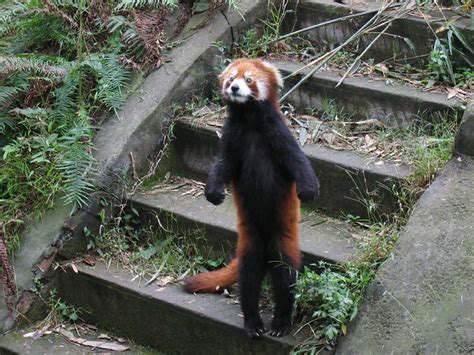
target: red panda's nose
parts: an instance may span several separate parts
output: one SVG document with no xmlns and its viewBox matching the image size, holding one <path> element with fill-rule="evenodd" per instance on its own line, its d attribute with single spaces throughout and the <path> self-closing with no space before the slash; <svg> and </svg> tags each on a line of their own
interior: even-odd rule
<svg viewBox="0 0 474 355">
<path fill-rule="evenodd" d="M 231 89 L 233 93 L 237 93 L 239 90 L 239 86 L 234 84 L 234 85 L 231 86 Z"/>
</svg>

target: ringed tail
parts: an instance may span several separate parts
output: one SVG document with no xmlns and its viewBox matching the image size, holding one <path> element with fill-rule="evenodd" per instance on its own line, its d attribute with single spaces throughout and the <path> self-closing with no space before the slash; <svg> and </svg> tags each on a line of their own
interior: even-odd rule
<svg viewBox="0 0 474 355">
<path fill-rule="evenodd" d="M 184 290 L 191 293 L 207 293 L 220 292 L 237 282 L 238 264 L 238 259 L 236 257 L 225 267 L 214 271 L 201 273 L 184 280 Z"/>
</svg>

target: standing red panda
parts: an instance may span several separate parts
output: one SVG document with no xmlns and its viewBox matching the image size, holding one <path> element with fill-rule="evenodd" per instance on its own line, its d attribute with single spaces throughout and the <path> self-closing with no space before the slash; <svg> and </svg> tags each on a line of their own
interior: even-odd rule
<svg viewBox="0 0 474 355">
<path fill-rule="evenodd" d="M 236 257 L 227 267 L 216 271 L 198 274 L 185 280 L 185 290 L 189 292 L 216 292 L 238 282 L 245 329 L 250 337 L 258 337 L 264 333 L 264 326 L 259 314 L 259 301 L 261 284 L 266 272 L 270 273 L 274 292 L 275 304 L 270 336 L 281 336 L 287 334 L 290 328 L 294 298 L 290 288 L 296 282 L 296 271 L 300 265 L 298 226 L 300 215 L 300 199 L 304 201 L 314 200 L 319 193 L 319 183 L 309 162 L 286 125 L 278 104 L 278 90 L 282 85 L 281 75 L 275 67 L 261 60 L 239 59 L 230 64 L 220 76 L 220 83 L 229 114 L 224 126 L 216 158 L 210 170 L 205 189 L 206 199 L 217 206 L 224 201 L 226 184 L 232 183 L 234 200 L 238 217 L 238 237 Z"/>
</svg>

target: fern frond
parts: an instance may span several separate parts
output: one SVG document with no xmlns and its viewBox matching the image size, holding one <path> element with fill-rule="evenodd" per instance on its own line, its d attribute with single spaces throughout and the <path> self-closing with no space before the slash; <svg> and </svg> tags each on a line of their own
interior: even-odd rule
<svg viewBox="0 0 474 355">
<path fill-rule="evenodd" d="M 4 109 L 10 106 L 15 101 L 15 97 L 19 94 L 28 90 L 29 86 L 28 77 L 26 73 L 17 72 L 12 74 L 7 77 L 3 83 L 0 80 L 0 108 Z M 1 66 L 0 68 L 0 74 L 1 72 Z"/>
<path fill-rule="evenodd" d="M 114 16 L 110 16 L 106 25 L 108 31 L 111 33 L 117 32 L 126 26 L 130 24 L 126 17 L 118 15 L 112 15 Z"/>
<path fill-rule="evenodd" d="M 120 3 L 116 6 L 115 10 L 133 9 L 138 8 L 149 6 L 150 7 L 156 7 L 162 5 L 172 8 L 177 7 L 179 1 L 177 0 L 123 0 L 119 2 Z"/>
<path fill-rule="evenodd" d="M 15 128 L 16 125 L 14 120 L 10 115 L 5 112 L 0 112 L 0 133 L 5 133 L 6 128 L 11 128 L 11 129 Z"/>
<path fill-rule="evenodd" d="M 81 207 L 85 206 L 89 200 L 88 195 L 94 188 L 92 180 L 95 170 L 94 164 L 95 160 L 89 152 L 91 148 L 89 139 L 91 135 L 91 127 L 83 122 L 69 130 L 68 134 L 61 138 L 61 143 L 64 148 L 64 153 L 61 157 L 59 163 L 59 169 L 63 172 L 64 194 L 64 201 L 68 204 L 72 204 L 74 210 Z"/>
<path fill-rule="evenodd" d="M 81 73 L 76 69 L 71 69 L 67 76 L 64 79 L 64 84 L 56 89 L 54 93 L 55 99 L 52 105 L 52 109 L 51 118 L 56 122 L 67 122 L 69 118 L 73 118 L 77 110 L 77 91 L 80 84 L 81 77 Z"/>
<path fill-rule="evenodd" d="M 124 103 L 124 90 L 130 78 L 130 71 L 120 64 L 116 55 L 114 54 L 107 54 L 99 56 L 91 56 L 81 64 L 89 67 L 93 72 L 97 80 L 96 95 L 96 99 L 108 109 L 111 110 L 116 111 L 121 108 Z"/>
<path fill-rule="evenodd" d="M 31 72 L 42 75 L 47 76 L 57 76 L 61 77 L 65 76 L 67 72 L 65 68 L 63 67 L 51 65 L 46 61 L 41 58 L 35 57 L 28 58 L 26 57 L 14 57 L 9 56 L 5 57 L 0 57 L 0 75 L 5 76 L 17 71 L 27 72 Z"/>
<path fill-rule="evenodd" d="M 18 17 L 27 12 L 27 7 L 23 2 L 16 1 L 11 4 L 4 6 L 2 6 L 0 14 L 0 36 L 2 36 L 8 32 L 14 29 L 19 25 L 18 21 Z"/>
<path fill-rule="evenodd" d="M 133 24 L 126 30 L 122 37 L 124 42 L 128 48 L 128 52 L 130 53 L 132 57 L 137 58 L 142 58 L 145 52 L 145 47 L 143 42 L 140 37 L 137 29 L 135 25 Z"/>
</svg>

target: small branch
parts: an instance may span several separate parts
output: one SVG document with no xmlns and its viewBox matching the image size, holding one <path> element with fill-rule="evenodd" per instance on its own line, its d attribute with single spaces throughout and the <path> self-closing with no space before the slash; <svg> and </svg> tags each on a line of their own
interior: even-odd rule
<svg viewBox="0 0 474 355">
<path fill-rule="evenodd" d="M 267 42 L 263 45 L 266 45 L 283 40 L 292 36 L 325 26 L 335 23 L 362 16 L 373 14 L 377 14 L 379 10 L 372 10 L 359 13 L 349 15 L 327 21 L 314 25 L 301 29 L 294 31 L 278 37 Z M 401 6 L 398 4 L 393 4 L 386 8 L 392 7 Z"/>
<path fill-rule="evenodd" d="M 391 6 L 387 4 L 379 9 L 376 14 L 370 19 L 360 28 L 348 39 L 343 43 L 336 48 L 327 53 L 323 56 L 319 58 L 305 66 L 299 69 L 290 75 L 293 75 L 321 60 L 321 58 L 327 56 L 323 61 L 309 72 L 295 85 L 287 92 L 286 92 L 279 101 L 282 102 L 294 91 L 301 85 L 318 70 L 324 65 L 336 54 L 343 48 L 350 43 L 356 38 L 380 16 L 385 10 Z"/>
<path fill-rule="evenodd" d="M 347 76 L 348 74 L 352 72 L 352 71 L 358 62 L 359 64 L 362 58 L 370 49 L 381 36 L 391 25 L 391 23 L 389 23 L 371 42 L 358 57 L 357 57 L 338 82 L 335 87 L 339 87 Z"/>
</svg>

